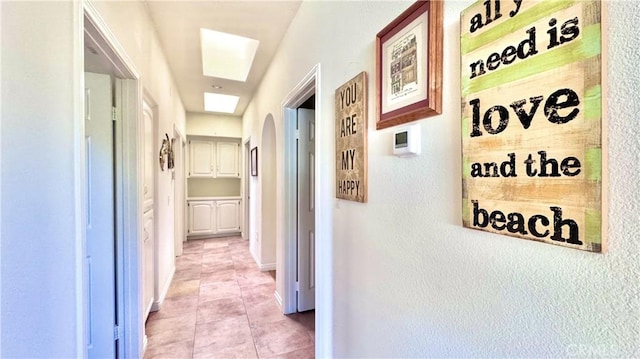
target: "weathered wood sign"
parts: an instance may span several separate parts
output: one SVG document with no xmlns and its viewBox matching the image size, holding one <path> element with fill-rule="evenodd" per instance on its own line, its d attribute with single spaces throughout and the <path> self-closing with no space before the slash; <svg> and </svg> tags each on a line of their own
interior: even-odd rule
<svg viewBox="0 0 640 359">
<path fill-rule="evenodd" d="M 335 95 L 336 180 L 336 197 L 342 199 L 361 202 L 367 202 L 367 89 L 366 73 L 362 72 L 336 90 Z"/>
<path fill-rule="evenodd" d="M 461 14 L 461 52 L 463 179 L 463 225 L 467 227 L 594 252 L 601 252 L 605 245 L 604 187 L 603 142 L 604 119 L 602 115 L 601 2 L 592 0 L 480 0 Z"/>
</svg>

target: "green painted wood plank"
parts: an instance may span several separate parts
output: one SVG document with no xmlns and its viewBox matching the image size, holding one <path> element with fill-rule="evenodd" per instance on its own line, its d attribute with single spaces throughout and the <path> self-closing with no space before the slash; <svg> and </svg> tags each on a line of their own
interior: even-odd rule
<svg viewBox="0 0 640 359">
<path fill-rule="evenodd" d="M 602 89 L 600 85 L 596 85 L 586 89 L 584 102 L 585 120 L 600 120 L 602 115 L 602 100 L 601 95 Z"/>
<path fill-rule="evenodd" d="M 583 29 L 583 37 L 568 44 L 542 54 L 533 56 L 517 63 L 475 78 L 469 81 L 462 80 L 463 87 L 462 94 L 464 96 L 492 88 L 521 79 L 598 55 L 601 53 L 601 41 L 600 24 L 594 24 Z"/>
<path fill-rule="evenodd" d="M 594 147 L 586 149 L 585 154 L 584 165 L 586 174 L 585 172 L 586 179 L 590 181 L 601 182 L 602 176 L 602 151 L 600 147 Z"/>
<path fill-rule="evenodd" d="M 600 210 L 593 209 L 588 207 L 585 211 L 585 223 L 586 229 L 585 238 L 587 243 L 600 244 L 602 243 L 602 214 Z"/>
</svg>

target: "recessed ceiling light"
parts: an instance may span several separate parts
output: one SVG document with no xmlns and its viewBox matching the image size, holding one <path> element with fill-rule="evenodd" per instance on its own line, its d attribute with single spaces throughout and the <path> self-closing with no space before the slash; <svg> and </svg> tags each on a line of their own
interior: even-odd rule
<svg viewBox="0 0 640 359">
<path fill-rule="evenodd" d="M 238 102 L 240 97 L 236 96 L 228 95 L 212 93 L 204 92 L 204 110 L 208 112 L 234 113 Z"/>
<path fill-rule="evenodd" d="M 251 67 L 259 44 L 258 40 L 248 38 L 236 35 L 205 29 L 201 29 L 201 43 L 203 70 L 203 75 L 208 76 L 241 81 L 246 81 L 248 75 Z"/>
</svg>

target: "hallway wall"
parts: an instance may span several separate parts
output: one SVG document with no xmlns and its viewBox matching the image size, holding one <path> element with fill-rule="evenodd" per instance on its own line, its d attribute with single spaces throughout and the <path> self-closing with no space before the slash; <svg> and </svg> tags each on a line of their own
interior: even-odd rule
<svg viewBox="0 0 640 359">
<path fill-rule="evenodd" d="M 330 217 L 333 237 L 323 244 L 331 258 L 322 258 L 318 266 L 332 290 L 321 295 L 317 308 L 317 336 L 329 332 L 331 345 L 318 348 L 317 355 L 341 357 L 500 357 L 632 356 L 640 345 L 638 326 L 640 320 L 638 243 L 640 202 L 638 165 L 640 144 L 635 118 L 640 113 L 636 64 L 640 59 L 640 41 L 634 30 L 640 3 L 629 1 L 605 2 L 610 12 L 608 31 L 604 36 L 610 43 L 608 60 L 609 160 L 609 252 L 596 254 L 462 228 L 461 224 L 461 147 L 459 57 L 460 13 L 472 0 L 445 1 L 443 115 L 415 122 L 422 127 L 422 156 L 402 160 L 391 155 L 392 129 L 375 131 L 375 35 L 413 2 L 303 2 L 268 71 L 244 115 L 244 137 L 258 138 L 266 113 L 275 114 L 278 169 L 277 214 L 277 237 L 283 238 L 283 136 L 282 101 L 315 64 L 321 63 L 318 135 L 318 159 L 323 183 L 318 193 L 320 210 Z M 364 69 L 369 75 L 369 203 L 362 204 L 334 199 L 334 90 Z"/>
<path fill-rule="evenodd" d="M 2 194 L 0 264 L 0 357 L 55 357 L 74 358 L 84 356 L 84 315 L 82 277 L 84 260 L 83 253 L 82 213 L 84 184 L 80 181 L 84 169 L 79 149 L 83 140 L 82 123 L 82 98 L 75 90 L 80 88 L 82 59 L 81 50 L 83 16 L 80 2 L 56 1 L 52 2 L 4 2 L 0 3 L 2 48 L 0 69 L 2 74 L 1 111 L 2 118 L 0 180 Z M 172 134 L 174 124 L 185 134 L 184 108 L 142 2 L 94 2 L 96 7 L 135 65 L 144 87 L 159 105 L 159 132 Z M 173 269 L 173 193 L 170 172 L 160 172 L 159 183 L 158 210 L 161 268 L 161 282 L 168 280 Z"/>
<path fill-rule="evenodd" d="M 165 132 L 172 138 L 175 125 L 182 134 L 186 134 L 186 117 L 185 110 L 150 17 L 143 2 L 133 1 L 116 2 L 104 1 L 92 2 L 111 30 L 135 65 L 140 74 L 143 87 L 158 105 L 157 142 L 164 138 Z M 169 286 L 175 268 L 174 225 L 175 210 L 173 182 L 170 170 L 160 171 L 159 166 L 155 166 L 157 177 L 157 195 L 154 215 L 159 226 L 155 233 L 157 245 L 159 249 L 159 276 L 157 280 L 160 296 L 164 296 Z M 155 298 L 154 304 L 157 304 L 160 298 Z"/>
</svg>

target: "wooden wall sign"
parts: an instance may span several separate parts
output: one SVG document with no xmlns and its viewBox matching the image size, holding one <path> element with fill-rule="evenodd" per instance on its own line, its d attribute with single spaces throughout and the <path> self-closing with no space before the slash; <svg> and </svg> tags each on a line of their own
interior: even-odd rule
<svg viewBox="0 0 640 359">
<path fill-rule="evenodd" d="M 606 156 L 603 133 L 606 129 L 603 113 L 601 2 L 591 0 L 544 0 L 481 0 L 461 13 L 461 38 L 463 221 L 465 227 L 596 252 L 602 252 L 606 243 L 605 170 L 603 160 Z"/>
<path fill-rule="evenodd" d="M 367 81 L 366 72 L 361 73 L 337 89 L 335 93 L 335 114 L 336 164 L 336 198 L 360 202 L 367 202 Z"/>
</svg>

